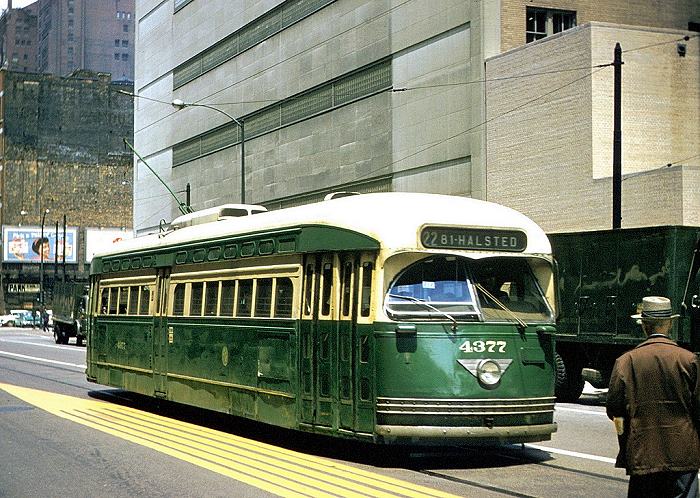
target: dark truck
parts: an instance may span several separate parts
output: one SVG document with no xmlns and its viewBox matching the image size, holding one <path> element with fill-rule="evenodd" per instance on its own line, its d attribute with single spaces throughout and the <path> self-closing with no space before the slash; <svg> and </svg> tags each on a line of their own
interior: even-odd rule
<svg viewBox="0 0 700 498">
<path fill-rule="evenodd" d="M 644 296 L 651 295 L 667 296 L 672 302 L 674 311 L 682 316 L 674 323 L 671 338 L 690 351 L 700 351 L 700 285 L 698 245 L 700 238 L 700 227 L 659 226 L 644 228 L 549 234 L 558 268 L 559 316 L 557 321 L 556 350 L 556 394 L 559 401 L 575 401 L 581 394 L 586 380 L 596 387 L 607 387 L 615 358 L 645 340 L 641 327 L 629 316 L 636 313 Z"/>
<path fill-rule="evenodd" d="M 87 308 L 88 285 L 86 283 L 70 282 L 55 282 L 53 292 L 53 331 L 56 344 L 68 344 L 69 337 L 76 337 L 76 343 L 78 346 L 82 345 L 86 336 L 86 331 L 84 327 L 84 321 Z"/>
</svg>

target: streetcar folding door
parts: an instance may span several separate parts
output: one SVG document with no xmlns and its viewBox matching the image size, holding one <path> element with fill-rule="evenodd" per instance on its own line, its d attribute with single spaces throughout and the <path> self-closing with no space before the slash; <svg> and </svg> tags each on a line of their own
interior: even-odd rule
<svg viewBox="0 0 700 498">
<path fill-rule="evenodd" d="M 334 429 L 354 430 L 354 416 L 355 376 L 353 370 L 353 345 L 355 341 L 356 286 L 355 281 L 357 258 L 352 254 L 340 255 L 325 254 L 308 256 L 305 261 L 302 308 L 301 346 L 302 422 Z"/>
<path fill-rule="evenodd" d="M 168 293 L 170 272 L 167 268 L 158 270 L 157 282 L 153 315 L 153 370 L 154 396 L 166 398 L 167 396 L 168 343 L 172 335 L 172 328 L 168 326 L 167 313 L 168 315 Z"/>
</svg>

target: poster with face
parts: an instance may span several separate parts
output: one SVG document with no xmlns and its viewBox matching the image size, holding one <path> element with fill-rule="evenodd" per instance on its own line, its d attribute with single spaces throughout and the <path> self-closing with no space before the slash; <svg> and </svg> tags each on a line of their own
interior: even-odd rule
<svg viewBox="0 0 700 498">
<path fill-rule="evenodd" d="M 42 259 L 44 263 L 53 263 L 58 255 L 58 262 L 62 264 L 64 255 L 66 263 L 77 263 L 77 228 L 73 227 L 67 228 L 65 238 L 62 229 L 57 234 L 55 230 L 49 230 L 45 227 L 42 235 L 41 227 L 22 227 L 4 226 L 3 231 L 3 258 L 5 263 L 41 263 Z"/>
</svg>

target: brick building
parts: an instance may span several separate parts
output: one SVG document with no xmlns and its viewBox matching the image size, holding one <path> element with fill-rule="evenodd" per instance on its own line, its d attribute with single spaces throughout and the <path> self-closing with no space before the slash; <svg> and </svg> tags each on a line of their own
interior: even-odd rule
<svg viewBox="0 0 700 498">
<path fill-rule="evenodd" d="M 111 73 L 113 80 L 134 81 L 134 20 L 135 0 L 38 0 L 38 54 L 37 66 L 40 72 L 62 75 L 66 75 L 77 69 Z"/>
<path fill-rule="evenodd" d="M 145 0 L 137 4 L 136 19 L 137 52 L 135 90 L 135 137 L 137 148 L 168 183 L 180 191 L 190 182 L 193 206 L 198 209 L 243 200 L 273 208 L 311 201 L 332 190 L 438 192 L 506 202 L 531 198 L 519 191 L 493 191 L 496 180 L 490 173 L 500 146 L 518 152 L 518 142 L 488 139 L 493 127 L 486 117 L 494 115 L 491 105 L 507 110 L 509 99 L 486 93 L 496 86 L 487 84 L 486 61 L 531 42 L 536 45 L 593 21 L 694 34 L 700 20 L 700 3 L 695 0 L 674 0 L 659 8 L 659 1 L 529 0 L 435 0 L 428 9 L 425 2 L 381 2 L 374 0 L 288 0 L 231 2 L 226 0 Z M 169 220 L 178 214 L 176 203 L 151 193 L 164 190 L 140 163 L 136 167 L 134 226 L 139 233 L 154 229 L 162 217 Z M 174 100 L 217 107 L 192 106 L 176 110 L 168 104 Z M 547 65 L 547 60 L 532 60 L 532 71 Z M 533 85 L 526 90 L 535 93 L 546 88 Z M 523 73 L 531 69 L 526 65 L 512 69 Z M 546 149 L 550 145 L 540 141 L 536 146 Z"/>
<path fill-rule="evenodd" d="M 66 255 L 66 274 L 73 279 L 85 279 L 88 273 L 86 238 L 90 230 L 108 229 L 106 233 L 122 230 L 131 233 L 133 163 L 131 152 L 123 146 L 123 138 L 131 138 L 133 131 L 133 112 L 131 99 L 116 90 L 132 91 L 131 85 L 111 83 L 109 74 L 79 72 L 68 78 L 0 71 L 0 116 L 3 132 L 0 136 L 0 223 L 3 229 L 3 259 L 1 268 L 0 305 L 7 309 L 31 307 L 36 304 L 41 265 L 30 251 L 32 241 L 21 239 L 33 233 L 35 237 L 44 219 L 44 236 L 55 233 L 57 222 L 60 227 L 55 241 L 63 240 L 63 216 L 74 235 L 66 239 L 71 250 Z M 53 249 L 43 262 L 45 289 L 50 290 L 56 271 L 54 265 L 58 251 Z M 13 243 L 11 232 L 17 239 Z M 62 266 L 57 272 L 62 276 Z"/>
<path fill-rule="evenodd" d="M 13 9 L 11 0 L 9 0 L 7 8 L 0 17 L 0 67 L 13 71 L 36 72 L 37 68 L 37 4 L 35 3 L 23 8 Z"/>
<path fill-rule="evenodd" d="M 667 224 L 700 226 L 700 38 L 697 32 L 593 22 L 509 51 L 486 60 L 486 106 L 488 110 L 487 156 L 488 170 L 488 198 L 524 212 L 548 231 L 610 229 L 612 223 L 613 67 L 597 67 L 613 61 L 615 43 L 620 42 L 622 50 L 622 227 L 632 227 Z"/>
</svg>

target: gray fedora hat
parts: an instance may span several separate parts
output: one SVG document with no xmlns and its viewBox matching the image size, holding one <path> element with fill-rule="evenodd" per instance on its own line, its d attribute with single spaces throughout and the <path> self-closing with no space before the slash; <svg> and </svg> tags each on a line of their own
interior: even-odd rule
<svg viewBox="0 0 700 498">
<path fill-rule="evenodd" d="M 647 296 L 643 298 L 641 307 L 637 310 L 641 312 L 630 317 L 638 320 L 649 321 L 673 319 L 680 317 L 680 314 L 673 314 L 670 300 L 666 297 L 654 296 Z"/>
</svg>

